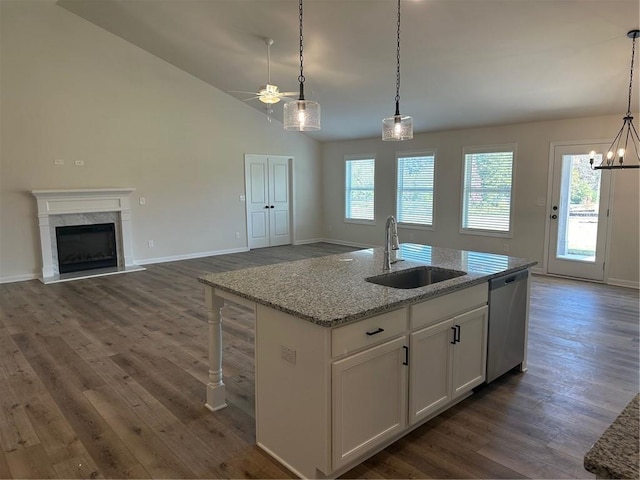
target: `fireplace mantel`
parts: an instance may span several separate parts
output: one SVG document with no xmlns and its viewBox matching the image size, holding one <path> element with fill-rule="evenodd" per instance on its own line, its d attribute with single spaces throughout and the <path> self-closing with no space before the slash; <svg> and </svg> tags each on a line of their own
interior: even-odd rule
<svg viewBox="0 0 640 480">
<path fill-rule="evenodd" d="M 130 196 L 135 188 L 97 188 L 90 189 L 33 190 L 31 193 L 36 197 L 42 254 L 42 282 L 49 283 L 92 276 L 143 270 L 144 268 L 135 265 L 133 258 L 131 223 Z M 119 233 L 117 245 L 119 250 L 118 267 L 108 271 L 93 272 L 89 271 L 61 276 L 57 270 L 57 252 L 55 252 L 55 223 L 66 220 L 65 224 L 80 224 L 87 223 L 83 216 L 112 215 Z"/>
</svg>

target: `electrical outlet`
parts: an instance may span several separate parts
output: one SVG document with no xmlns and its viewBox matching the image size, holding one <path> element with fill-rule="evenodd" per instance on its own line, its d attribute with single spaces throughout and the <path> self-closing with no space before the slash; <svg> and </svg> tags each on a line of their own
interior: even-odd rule
<svg viewBox="0 0 640 480">
<path fill-rule="evenodd" d="M 290 363 L 295 364 L 296 364 L 296 350 L 293 348 L 283 345 L 281 345 L 281 358 Z"/>
<path fill-rule="evenodd" d="M 154 248 L 154 242 L 153 240 L 149 240 L 148 243 L 148 247 L 150 248 Z"/>
<path fill-rule="evenodd" d="M 235 232 L 235 237 L 236 239 L 240 239 L 240 232 Z"/>
<path fill-rule="evenodd" d="M 75 163 L 76 166 L 84 166 L 84 161 L 82 160 L 76 160 Z"/>
<path fill-rule="evenodd" d="M 139 197 L 139 204 L 141 205 L 145 205 L 146 203 L 146 198 L 144 197 Z"/>
<path fill-rule="evenodd" d="M 246 199 L 245 195 L 240 195 L 239 198 L 240 202 L 245 202 L 246 200 Z"/>
<path fill-rule="evenodd" d="M 64 159 L 55 159 L 54 161 L 54 165 L 64 165 Z"/>
<path fill-rule="evenodd" d="M 509 244 L 505 243 L 503 246 L 503 251 L 506 253 L 510 252 L 509 251 Z"/>
</svg>

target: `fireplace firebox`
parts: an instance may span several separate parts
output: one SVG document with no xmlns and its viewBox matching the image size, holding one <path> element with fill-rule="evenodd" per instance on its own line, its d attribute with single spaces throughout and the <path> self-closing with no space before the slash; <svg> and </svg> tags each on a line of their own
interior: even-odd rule
<svg viewBox="0 0 640 480">
<path fill-rule="evenodd" d="M 56 236 L 59 270 L 60 274 L 110 267 L 117 267 L 117 253 L 115 229 L 115 223 L 104 223 L 102 224 L 63 226 L 56 227 Z"/>
</svg>

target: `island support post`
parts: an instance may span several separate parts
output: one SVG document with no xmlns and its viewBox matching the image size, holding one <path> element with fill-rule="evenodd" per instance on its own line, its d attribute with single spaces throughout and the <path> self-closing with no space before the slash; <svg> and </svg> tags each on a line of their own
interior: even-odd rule
<svg viewBox="0 0 640 480">
<path fill-rule="evenodd" d="M 224 305 L 224 298 L 217 296 L 214 287 L 205 286 L 205 301 L 208 313 L 209 335 L 209 381 L 207 385 L 206 402 L 205 406 L 212 411 L 216 411 L 226 407 L 226 397 L 225 386 L 223 382 L 222 365 L 222 309 Z"/>
</svg>

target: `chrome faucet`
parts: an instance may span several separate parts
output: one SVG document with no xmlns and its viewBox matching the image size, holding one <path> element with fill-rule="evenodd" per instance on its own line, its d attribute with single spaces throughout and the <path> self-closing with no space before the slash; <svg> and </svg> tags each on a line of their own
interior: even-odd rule
<svg viewBox="0 0 640 480">
<path fill-rule="evenodd" d="M 391 260 L 392 255 L 392 251 L 396 251 L 399 250 L 399 242 L 397 230 L 397 222 L 393 215 L 387 216 L 385 227 L 385 239 L 384 256 L 383 271 L 389 271 L 392 263 L 396 263 L 397 260 Z"/>
</svg>

